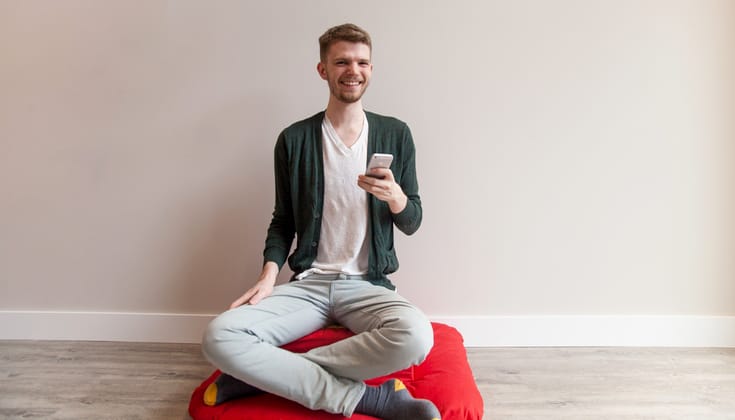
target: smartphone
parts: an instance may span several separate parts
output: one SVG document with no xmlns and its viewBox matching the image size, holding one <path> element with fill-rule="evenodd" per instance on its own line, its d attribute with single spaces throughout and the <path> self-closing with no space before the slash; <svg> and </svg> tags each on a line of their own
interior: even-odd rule
<svg viewBox="0 0 735 420">
<path fill-rule="evenodd" d="M 390 168 L 393 158 L 393 154 L 373 153 L 368 162 L 366 173 L 367 176 L 369 176 L 382 179 L 383 177 L 371 174 L 371 170 L 374 168 Z"/>
</svg>

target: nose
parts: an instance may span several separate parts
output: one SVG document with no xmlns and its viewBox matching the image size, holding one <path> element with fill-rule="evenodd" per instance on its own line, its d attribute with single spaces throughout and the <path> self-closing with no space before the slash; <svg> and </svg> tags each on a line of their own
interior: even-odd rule
<svg viewBox="0 0 735 420">
<path fill-rule="evenodd" d="M 355 62 L 351 62 L 349 66 L 348 65 L 348 70 L 350 74 L 357 74 L 359 69 L 359 63 Z"/>
</svg>

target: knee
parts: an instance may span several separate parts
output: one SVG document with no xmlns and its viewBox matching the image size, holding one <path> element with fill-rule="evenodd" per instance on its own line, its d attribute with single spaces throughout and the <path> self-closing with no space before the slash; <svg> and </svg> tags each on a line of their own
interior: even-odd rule
<svg viewBox="0 0 735 420">
<path fill-rule="evenodd" d="M 433 329 L 429 321 L 425 321 L 414 326 L 411 331 L 410 347 L 414 358 L 413 364 L 418 364 L 424 361 L 433 347 L 434 339 Z"/>
<path fill-rule="evenodd" d="M 201 347 L 203 353 L 208 360 L 218 366 L 220 360 L 225 357 L 233 342 L 237 341 L 241 349 L 246 344 L 251 335 L 240 329 L 234 327 L 231 317 L 233 315 L 225 312 L 210 322 L 205 329 L 202 339 Z"/>
<path fill-rule="evenodd" d="M 397 349 L 397 357 L 402 360 L 404 365 L 414 365 L 419 364 L 424 361 L 433 347 L 434 341 L 433 330 L 428 320 L 415 321 L 401 329 L 400 340 L 400 344 Z"/>
<path fill-rule="evenodd" d="M 209 323 L 205 329 L 202 339 L 201 346 L 203 354 L 212 362 L 212 355 L 218 354 L 218 348 L 224 337 L 227 333 L 227 329 L 223 324 L 219 316 Z"/>
</svg>

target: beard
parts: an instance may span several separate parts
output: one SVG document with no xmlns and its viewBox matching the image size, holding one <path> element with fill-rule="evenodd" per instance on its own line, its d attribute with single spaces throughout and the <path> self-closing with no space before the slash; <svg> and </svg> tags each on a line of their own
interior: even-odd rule
<svg viewBox="0 0 735 420">
<path fill-rule="evenodd" d="M 354 103 L 359 101 L 365 92 L 368 85 L 367 80 L 360 85 L 360 89 L 356 91 L 346 91 L 342 90 L 338 80 L 333 83 L 329 83 L 330 89 L 331 94 L 340 101 L 344 103 L 349 104 Z"/>
</svg>

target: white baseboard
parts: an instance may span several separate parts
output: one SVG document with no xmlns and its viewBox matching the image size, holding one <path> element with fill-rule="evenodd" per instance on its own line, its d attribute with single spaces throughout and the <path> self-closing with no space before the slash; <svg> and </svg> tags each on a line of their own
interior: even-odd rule
<svg viewBox="0 0 735 420">
<path fill-rule="evenodd" d="M 120 312 L 62 312 L 40 311 L 0 311 L 0 339 L 47 340 L 115 341 L 162 342 L 185 343 L 200 343 L 203 330 L 215 315 L 205 314 L 138 313 Z"/>
<path fill-rule="evenodd" d="M 634 316 L 622 315 L 620 316 L 499 316 L 477 317 L 432 317 L 433 321 L 446 323 L 453 326 L 463 333 L 466 347 L 660 347 L 735 347 L 735 316 Z"/>
<path fill-rule="evenodd" d="M 629 346 L 652 347 L 735 347 L 735 316 L 453 316 L 433 316 L 431 320 L 454 326 L 464 335 L 466 347 L 526 347 Z M 107 312 L 0 311 L 0 339 L 121 341 L 199 343 L 205 326 L 215 315 L 208 314 L 125 313 Z"/>
</svg>

